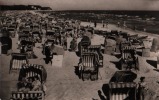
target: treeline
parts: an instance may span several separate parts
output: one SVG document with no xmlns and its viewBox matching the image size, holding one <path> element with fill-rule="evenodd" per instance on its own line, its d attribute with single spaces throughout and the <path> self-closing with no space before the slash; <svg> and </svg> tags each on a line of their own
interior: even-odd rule
<svg viewBox="0 0 159 100">
<path fill-rule="evenodd" d="M 0 10 L 53 10 L 49 7 L 44 7 L 37 5 L 0 5 Z"/>
</svg>

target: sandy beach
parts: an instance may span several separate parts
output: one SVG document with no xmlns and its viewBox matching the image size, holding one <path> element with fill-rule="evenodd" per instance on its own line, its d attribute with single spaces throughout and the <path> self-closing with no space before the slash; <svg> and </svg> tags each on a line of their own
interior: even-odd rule
<svg viewBox="0 0 159 100">
<path fill-rule="evenodd" d="M 104 58 L 104 65 L 103 67 L 99 69 L 99 79 L 95 81 L 83 81 L 79 79 L 75 72 L 75 69 L 77 65 L 78 67 L 79 58 L 76 54 L 75 52 L 65 51 L 64 57 L 63 60 L 63 66 L 61 67 L 51 66 L 51 64 L 45 64 L 45 62 L 43 59 L 45 56 L 41 54 L 42 48 L 37 48 L 41 46 L 41 43 L 37 43 L 34 49 L 35 55 L 39 57 L 36 59 L 29 59 L 29 63 L 40 64 L 44 66 L 46 70 L 48 75 L 46 83 L 47 89 L 46 93 L 45 100 L 100 100 L 99 96 L 98 91 L 101 91 L 103 96 L 106 98 L 105 93 L 106 95 L 104 86 L 107 85 L 110 79 L 117 69 L 115 64 L 110 62 L 112 61 L 117 62 L 121 59 L 119 59 L 112 55 L 103 54 Z M 148 89 L 149 89 L 146 96 L 146 100 L 159 100 L 158 95 L 159 97 L 159 89 L 158 91 L 159 84 L 155 81 L 159 81 L 159 72 L 154 70 L 154 66 L 146 62 L 149 60 L 157 61 L 157 57 L 156 59 L 155 54 L 155 53 L 152 52 L 151 55 L 155 56 L 148 57 L 143 57 L 139 56 L 139 61 L 140 71 L 136 72 L 138 76 L 136 80 L 134 81 L 138 82 L 141 76 L 145 76 L 146 77 L 146 81 L 148 84 Z M 11 91 L 16 90 L 16 84 L 18 80 L 19 71 L 13 71 L 13 72 L 9 74 L 9 69 L 10 65 L 11 55 L 7 56 L 3 54 L 0 57 L 0 71 L 1 69 L 0 78 L 0 97 L 4 100 L 9 100 L 10 95 Z M 158 35 L 149 33 L 136 31 L 128 29 L 119 28 L 114 25 L 109 24 L 107 28 L 102 28 L 102 24 L 97 23 L 97 27 L 94 29 L 104 30 L 108 31 L 115 30 L 126 32 L 130 34 L 139 34 L 139 36 L 143 36 L 148 35 L 148 37 L 152 39 L 156 37 L 158 37 Z M 103 36 L 99 36 L 95 34 L 91 41 L 92 41 L 92 45 L 98 44 L 97 45 L 105 43 L 104 42 L 104 38 Z M 18 37 L 14 38 L 12 38 L 13 43 L 12 44 L 12 51 L 15 52 L 20 52 L 17 48 Z M 86 26 L 90 24 L 90 23 L 86 22 L 82 22 L 81 25 Z M 68 42 L 69 44 L 72 39 L 73 38 L 68 38 Z M 90 25 L 93 26 L 93 23 Z"/>
</svg>

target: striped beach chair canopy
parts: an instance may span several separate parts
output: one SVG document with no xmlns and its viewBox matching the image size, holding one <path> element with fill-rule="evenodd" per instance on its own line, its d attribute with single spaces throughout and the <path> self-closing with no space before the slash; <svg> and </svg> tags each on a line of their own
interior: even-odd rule
<svg viewBox="0 0 159 100">
<path fill-rule="evenodd" d="M 124 41 L 123 40 L 122 45 L 131 45 L 131 42 L 129 41 Z"/>
<path fill-rule="evenodd" d="M 47 30 L 46 32 L 46 36 L 54 35 L 55 34 L 55 30 Z"/>
<path fill-rule="evenodd" d="M 35 34 L 41 35 L 39 34 L 41 34 L 40 31 L 36 30 L 34 31 L 32 31 L 33 36 Z"/>
<path fill-rule="evenodd" d="M 22 68 L 22 65 L 28 63 L 28 61 L 27 54 L 16 53 L 12 53 L 12 58 L 10 64 L 10 71 L 13 70 L 18 70 Z"/>
<path fill-rule="evenodd" d="M 44 66 L 36 64 L 23 64 L 19 74 L 19 81 L 22 80 L 23 77 L 31 77 L 38 76 L 41 82 L 45 82 L 47 77 L 47 73 L 45 68 L 44 67 Z"/>
<path fill-rule="evenodd" d="M 34 45 L 34 40 L 30 39 L 23 39 L 25 40 L 21 40 L 20 44 L 23 45 L 27 46 L 28 45 L 33 47 Z"/>
<path fill-rule="evenodd" d="M 121 45 L 122 48 L 126 46 L 131 46 L 133 44 L 129 41 L 123 41 L 122 40 Z"/>
<path fill-rule="evenodd" d="M 98 58 L 98 55 L 94 54 L 96 53 L 90 52 L 88 53 L 83 53 L 82 56 L 82 63 L 85 71 L 86 70 L 95 70 L 97 66 L 97 62 L 100 62 L 96 60 L 98 60 L 97 56 Z"/>
<path fill-rule="evenodd" d="M 116 71 L 114 75 L 112 77 L 109 82 L 109 95 L 110 93 L 109 97 L 110 99 L 108 100 L 136 100 L 136 90 L 137 84 L 133 81 L 137 78 L 137 74 L 134 73 L 130 71 Z"/>
<path fill-rule="evenodd" d="M 91 45 L 87 47 L 83 47 L 82 45 L 81 50 L 82 54 L 83 53 L 87 52 L 85 53 L 92 52 L 97 52 L 97 53 L 101 55 L 99 56 L 102 56 L 101 47 L 101 45 Z"/>
<path fill-rule="evenodd" d="M 83 38 L 81 40 L 81 46 L 87 46 L 91 45 L 91 39 L 87 36 L 83 36 Z"/>
</svg>

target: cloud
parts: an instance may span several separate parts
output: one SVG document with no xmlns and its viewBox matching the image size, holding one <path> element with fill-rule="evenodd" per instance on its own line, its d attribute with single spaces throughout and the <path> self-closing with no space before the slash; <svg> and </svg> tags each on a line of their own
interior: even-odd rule
<svg viewBox="0 0 159 100">
<path fill-rule="evenodd" d="M 159 10 L 159 0 L 1 0 L 1 4 L 32 4 L 36 5 L 35 4 L 44 6 L 48 6 L 52 8 L 54 10 L 86 10 Z"/>
</svg>

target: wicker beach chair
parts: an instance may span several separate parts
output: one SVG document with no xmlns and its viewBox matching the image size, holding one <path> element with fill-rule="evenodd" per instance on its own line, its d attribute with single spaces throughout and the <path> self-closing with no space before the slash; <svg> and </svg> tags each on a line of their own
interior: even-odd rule
<svg viewBox="0 0 159 100">
<path fill-rule="evenodd" d="M 41 83 L 41 84 L 45 83 L 47 76 L 46 70 L 45 69 L 42 65 L 32 64 L 23 64 L 23 65 L 19 73 L 19 77 L 18 81 L 22 81 L 22 78 L 29 78 L 33 77 L 38 76 Z M 44 100 L 44 90 L 41 88 L 40 90 L 36 90 L 35 92 L 35 90 L 23 91 L 12 91 L 11 94 L 10 100 L 18 99 L 37 100 Z M 18 90 L 18 87 L 17 88 Z"/>
<path fill-rule="evenodd" d="M 136 47 L 134 46 L 125 46 L 123 47 L 122 48 L 122 56 L 120 62 L 121 66 L 121 70 L 131 70 L 132 69 L 139 70 L 139 64 L 137 54 L 135 53 L 136 51 Z"/>
<path fill-rule="evenodd" d="M 99 57 L 99 62 L 101 67 L 103 67 L 103 58 L 104 58 L 101 51 L 101 45 L 91 45 L 87 47 L 85 47 L 81 46 L 81 54 L 89 52 L 93 52 L 97 54 Z"/>
<path fill-rule="evenodd" d="M 98 75 L 99 61 L 97 57 L 97 54 L 93 53 L 89 52 L 91 53 L 83 53 L 81 57 L 81 66 L 79 66 L 81 72 L 81 76 L 83 80 L 87 79 L 96 80 L 98 79 Z"/>
<path fill-rule="evenodd" d="M 119 71 L 115 72 L 115 73 L 110 80 L 109 85 L 108 83 L 109 87 L 109 100 L 137 100 L 136 97 L 137 91 L 136 93 L 137 87 L 137 83 L 134 82 L 135 78 L 136 80 L 137 75 L 134 73 L 130 71 Z"/>
<path fill-rule="evenodd" d="M 10 68 L 9 73 L 13 70 L 20 70 L 21 69 L 23 64 L 27 64 L 29 62 L 27 56 L 27 54 L 16 53 L 12 53 L 12 58 L 10 62 Z"/>
</svg>

